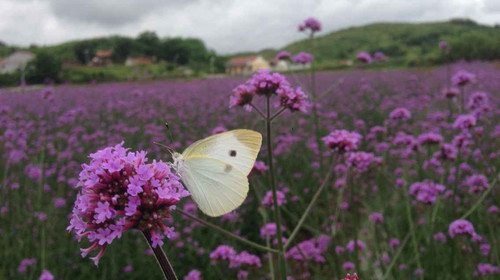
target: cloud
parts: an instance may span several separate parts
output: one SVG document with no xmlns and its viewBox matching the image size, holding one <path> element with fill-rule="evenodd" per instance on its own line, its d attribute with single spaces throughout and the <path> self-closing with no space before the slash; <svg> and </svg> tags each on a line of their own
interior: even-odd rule
<svg viewBox="0 0 500 280">
<path fill-rule="evenodd" d="M 303 39 L 305 35 L 297 32 L 296 27 L 304 19 L 310 16 L 316 17 L 322 21 L 324 29 L 321 34 L 348 27 L 383 21 L 388 22 L 416 22 L 446 20 L 457 17 L 467 17 L 488 24 L 500 23 L 500 5 L 498 0 L 403 0 L 313 0 L 309 1 L 297 0 L 188 0 L 184 1 L 160 0 L 0 0 L 0 38 L 8 43 L 27 45 L 31 43 L 44 44 L 52 44 L 74 39 L 117 34 L 135 36 L 143 30 L 155 30 L 161 37 L 171 36 L 198 37 L 205 41 L 208 46 L 220 53 L 230 53 L 242 51 L 253 51 L 271 47 L 278 48 L 296 40 Z"/>
</svg>

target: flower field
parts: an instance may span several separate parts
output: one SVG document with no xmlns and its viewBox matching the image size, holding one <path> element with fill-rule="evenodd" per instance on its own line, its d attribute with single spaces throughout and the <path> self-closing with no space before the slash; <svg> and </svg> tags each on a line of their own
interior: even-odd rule
<svg viewBox="0 0 500 280">
<path fill-rule="evenodd" d="M 341 279 L 354 272 L 362 279 L 498 279 L 500 260 L 500 192 L 498 182 L 500 167 L 500 70 L 487 63 L 457 63 L 434 70 L 415 70 L 320 72 L 314 77 L 315 97 L 311 96 L 311 74 L 279 76 L 288 81 L 290 87 L 266 88 L 270 92 L 254 95 L 249 91 L 262 88 L 262 79 L 269 79 L 267 86 L 284 82 L 264 72 L 256 74 L 252 83 L 243 78 L 217 78 L 187 81 L 157 81 L 145 83 L 112 83 L 77 86 L 64 85 L 40 89 L 0 90 L 0 279 L 162 279 L 153 253 L 139 230 L 143 221 L 157 223 L 155 214 L 165 215 L 164 224 L 156 224 L 165 236 L 152 238 L 165 252 L 179 279 L 277 279 L 283 262 L 290 279 Z M 127 217 L 130 227 L 114 216 L 137 217 L 136 208 L 122 210 L 112 196 L 104 199 L 97 189 L 87 198 L 101 201 L 91 209 L 97 216 L 90 216 L 76 197 L 87 185 L 95 169 L 105 162 L 110 176 L 129 165 L 161 173 L 161 180 L 180 180 L 167 163 L 172 161 L 169 152 L 155 142 L 181 152 L 194 141 L 220 132 L 246 127 L 263 133 L 264 143 L 249 178 L 250 190 L 242 206 L 220 218 L 210 218 L 199 211 L 181 184 L 175 185 L 176 195 L 158 193 L 155 199 L 171 199 L 153 212 L 142 211 L 139 222 Z M 260 115 L 265 111 L 266 103 L 262 95 L 270 99 L 270 112 L 276 116 L 268 128 Z M 94 227 L 106 223 L 101 231 L 74 218 L 75 212 L 94 221 Z M 121 229 L 106 235 L 102 233 L 113 218 Z M 253 243 L 249 244 L 218 231 L 214 225 Z M 274 167 L 276 190 L 274 195 L 272 185 L 269 153 Z M 266 128 L 272 129 L 272 154 L 265 144 L 269 135 Z M 274 205 L 277 201 L 281 226 L 277 226 Z M 283 261 L 275 251 L 284 246 Z M 128 195 L 117 191 L 117 199 L 127 199 Z M 135 153 L 129 156 L 122 146 Z M 124 161 L 112 164 L 111 158 Z"/>
</svg>

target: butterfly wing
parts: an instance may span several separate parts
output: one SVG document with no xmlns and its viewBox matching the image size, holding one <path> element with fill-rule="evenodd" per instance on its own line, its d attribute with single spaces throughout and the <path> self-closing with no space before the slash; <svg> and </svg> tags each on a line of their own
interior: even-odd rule
<svg viewBox="0 0 500 280">
<path fill-rule="evenodd" d="M 201 156 L 216 159 L 233 166 L 240 170 L 244 175 L 248 175 L 253 167 L 256 158 L 261 146 L 262 141 L 262 137 L 260 133 L 251 130 L 243 129 L 237 129 L 214 135 L 198 141 L 194 143 L 185 150 L 182 155 L 187 161 L 190 157 Z"/>
<path fill-rule="evenodd" d="M 184 165 L 180 172 L 180 174 L 185 185 L 190 192 L 192 197 L 202 211 L 209 216 L 215 217 L 223 215 L 230 212 L 241 205 L 247 195 L 249 187 L 247 175 L 242 173 L 239 169 L 230 164 L 224 162 L 220 160 L 203 156 L 191 156 L 185 160 Z"/>
</svg>

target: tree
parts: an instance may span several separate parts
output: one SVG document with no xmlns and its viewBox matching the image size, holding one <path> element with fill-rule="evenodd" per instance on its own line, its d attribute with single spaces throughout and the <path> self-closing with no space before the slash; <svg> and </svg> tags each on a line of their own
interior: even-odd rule
<svg viewBox="0 0 500 280">
<path fill-rule="evenodd" d="M 137 43 L 139 43 L 145 55 L 150 56 L 158 56 L 158 52 L 160 47 L 160 40 L 155 32 L 151 31 L 145 31 L 138 35 L 138 36 L 136 40 Z"/>
<path fill-rule="evenodd" d="M 59 79 L 59 74 L 61 71 L 61 63 L 55 56 L 48 53 L 48 52 L 43 51 L 38 53 L 32 61 L 28 63 L 26 76 L 29 83 L 41 83 L 45 82 L 49 79 L 57 82 Z"/>
</svg>

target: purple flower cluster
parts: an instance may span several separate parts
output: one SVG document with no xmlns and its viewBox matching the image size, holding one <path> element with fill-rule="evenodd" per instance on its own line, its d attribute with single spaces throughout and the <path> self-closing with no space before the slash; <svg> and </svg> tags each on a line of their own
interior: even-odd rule
<svg viewBox="0 0 500 280">
<path fill-rule="evenodd" d="M 215 250 L 210 253 L 210 257 L 213 264 L 215 264 L 221 261 L 228 261 L 229 264 L 229 268 L 239 268 L 244 266 L 251 267 L 261 267 L 262 265 L 260 258 L 258 256 L 251 254 L 246 251 L 242 251 L 241 253 L 237 254 L 235 249 L 233 247 L 226 245 L 219 245 Z"/>
<path fill-rule="evenodd" d="M 116 238 L 120 238 L 123 232 L 129 229 L 137 229 L 151 232 L 153 246 L 162 246 L 164 235 L 168 237 L 173 233 L 174 228 L 165 226 L 164 221 L 170 217 L 170 212 L 181 198 L 189 195 L 180 182 L 179 178 L 168 164 L 160 161 L 155 161 L 147 164 L 146 152 L 131 152 L 124 148 L 123 142 L 113 147 L 108 147 L 90 155 L 91 160 L 90 164 L 84 164 L 77 187 L 81 187 L 75 202 L 68 231 L 73 231 L 78 239 L 86 237 L 92 244 L 88 249 L 82 249 L 82 258 L 100 246 L 99 254 L 91 259 L 97 265 L 106 248 Z"/>
<path fill-rule="evenodd" d="M 472 223 L 466 220 L 454 220 L 449 226 L 448 232 L 451 238 L 453 238 L 458 235 L 467 236 L 471 237 L 472 238 L 477 235 L 475 231 L 474 227 Z"/>
<path fill-rule="evenodd" d="M 373 60 L 376 61 L 387 61 L 387 57 L 383 52 L 377 51 L 379 52 L 375 52 L 373 56 Z"/>
<path fill-rule="evenodd" d="M 435 145 L 440 144 L 443 142 L 443 138 L 442 135 L 432 132 L 427 132 L 429 133 L 424 133 L 419 135 L 417 139 L 418 144 L 422 146 L 427 145 Z"/>
<path fill-rule="evenodd" d="M 464 86 L 468 84 L 473 83 L 476 81 L 476 77 L 475 75 L 464 70 L 459 70 L 458 72 L 453 75 L 452 80 L 453 85 L 458 86 Z"/>
<path fill-rule="evenodd" d="M 437 196 L 444 192 L 446 188 L 442 185 L 429 181 L 422 182 L 417 182 L 413 183 L 410 187 L 409 192 L 416 200 L 425 204 L 433 204 L 436 202 Z"/>
<path fill-rule="evenodd" d="M 314 57 L 312 54 L 305 52 L 300 52 L 292 58 L 293 62 L 300 64 L 307 64 L 311 63 L 314 59 Z"/>
<path fill-rule="evenodd" d="M 230 107 L 240 106 L 243 107 L 251 104 L 255 96 L 263 96 L 270 97 L 273 95 L 278 95 L 279 100 L 276 104 L 277 107 L 281 106 L 293 112 L 298 111 L 305 112 L 309 104 L 307 96 L 300 88 L 293 88 L 289 83 L 284 76 L 278 73 L 270 73 L 269 70 L 264 69 L 257 72 L 244 84 L 240 85 L 233 90 L 233 94 L 230 98 Z"/>
<path fill-rule="evenodd" d="M 411 112 L 408 109 L 404 108 L 398 108 L 396 109 L 395 109 L 390 113 L 389 118 L 392 120 L 402 120 L 404 121 L 410 119 L 412 115 L 411 116 Z"/>
<path fill-rule="evenodd" d="M 477 270 L 479 274 L 479 275 L 483 276 L 496 274 L 500 274 L 500 268 L 487 263 L 479 263 L 477 266 Z"/>
<path fill-rule="evenodd" d="M 322 138 L 322 140 L 325 144 L 325 145 L 334 150 L 340 152 L 346 152 L 351 151 L 357 149 L 360 141 L 361 141 L 362 137 L 359 133 L 355 132 L 350 132 L 346 130 L 334 130 L 328 135 Z"/>
<path fill-rule="evenodd" d="M 301 24 L 299 24 L 298 29 L 300 31 L 304 31 L 309 30 L 314 33 L 315 32 L 321 31 L 322 27 L 322 25 L 320 21 L 315 18 L 311 17 L 309 17 Z"/>
<path fill-rule="evenodd" d="M 453 128 L 457 129 L 466 130 L 467 130 L 475 126 L 477 121 L 475 116 L 470 114 L 466 114 L 468 115 L 460 115 L 458 116 L 453 124 Z"/>
<path fill-rule="evenodd" d="M 286 60 L 291 58 L 291 53 L 287 51 L 281 51 L 277 53 L 275 57 L 276 60 Z"/>
<path fill-rule="evenodd" d="M 317 238 L 306 240 L 301 242 L 286 252 L 285 256 L 287 259 L 291 259 L 302 262 L 313 261 L 319 263 L 324 263 L 325 259 L 323 255 L 327 250 L 331 240 L 327 235 L 322 235 Z"/>
<path fill-rule="evenodd" d="M 480 193 L 486 190 L 490 187 L 488 180 L 485 175 L 479 174 L 475 174 L 466 178 L 465 183 L 465 185 L 469 187 L 469 193 Z"/>
<path fill-rule="evenodd" d="M 361 62 L 366 64 L 370 64 L 373 60 L 370 54 L 366 52 L 361 52 L 356 55 L 356 59 Z"/>
<path fill-rule="evenodd" d="M 360 173 L 366 172 L 373 164 L 381 164 L 382 162 L 382 158 L 376 156 L 372 153 L 362 152 L 353 152 L 348 154 L 346 162 L 349 167 L 355 168 L 356 171 Z"/>
</svg>

